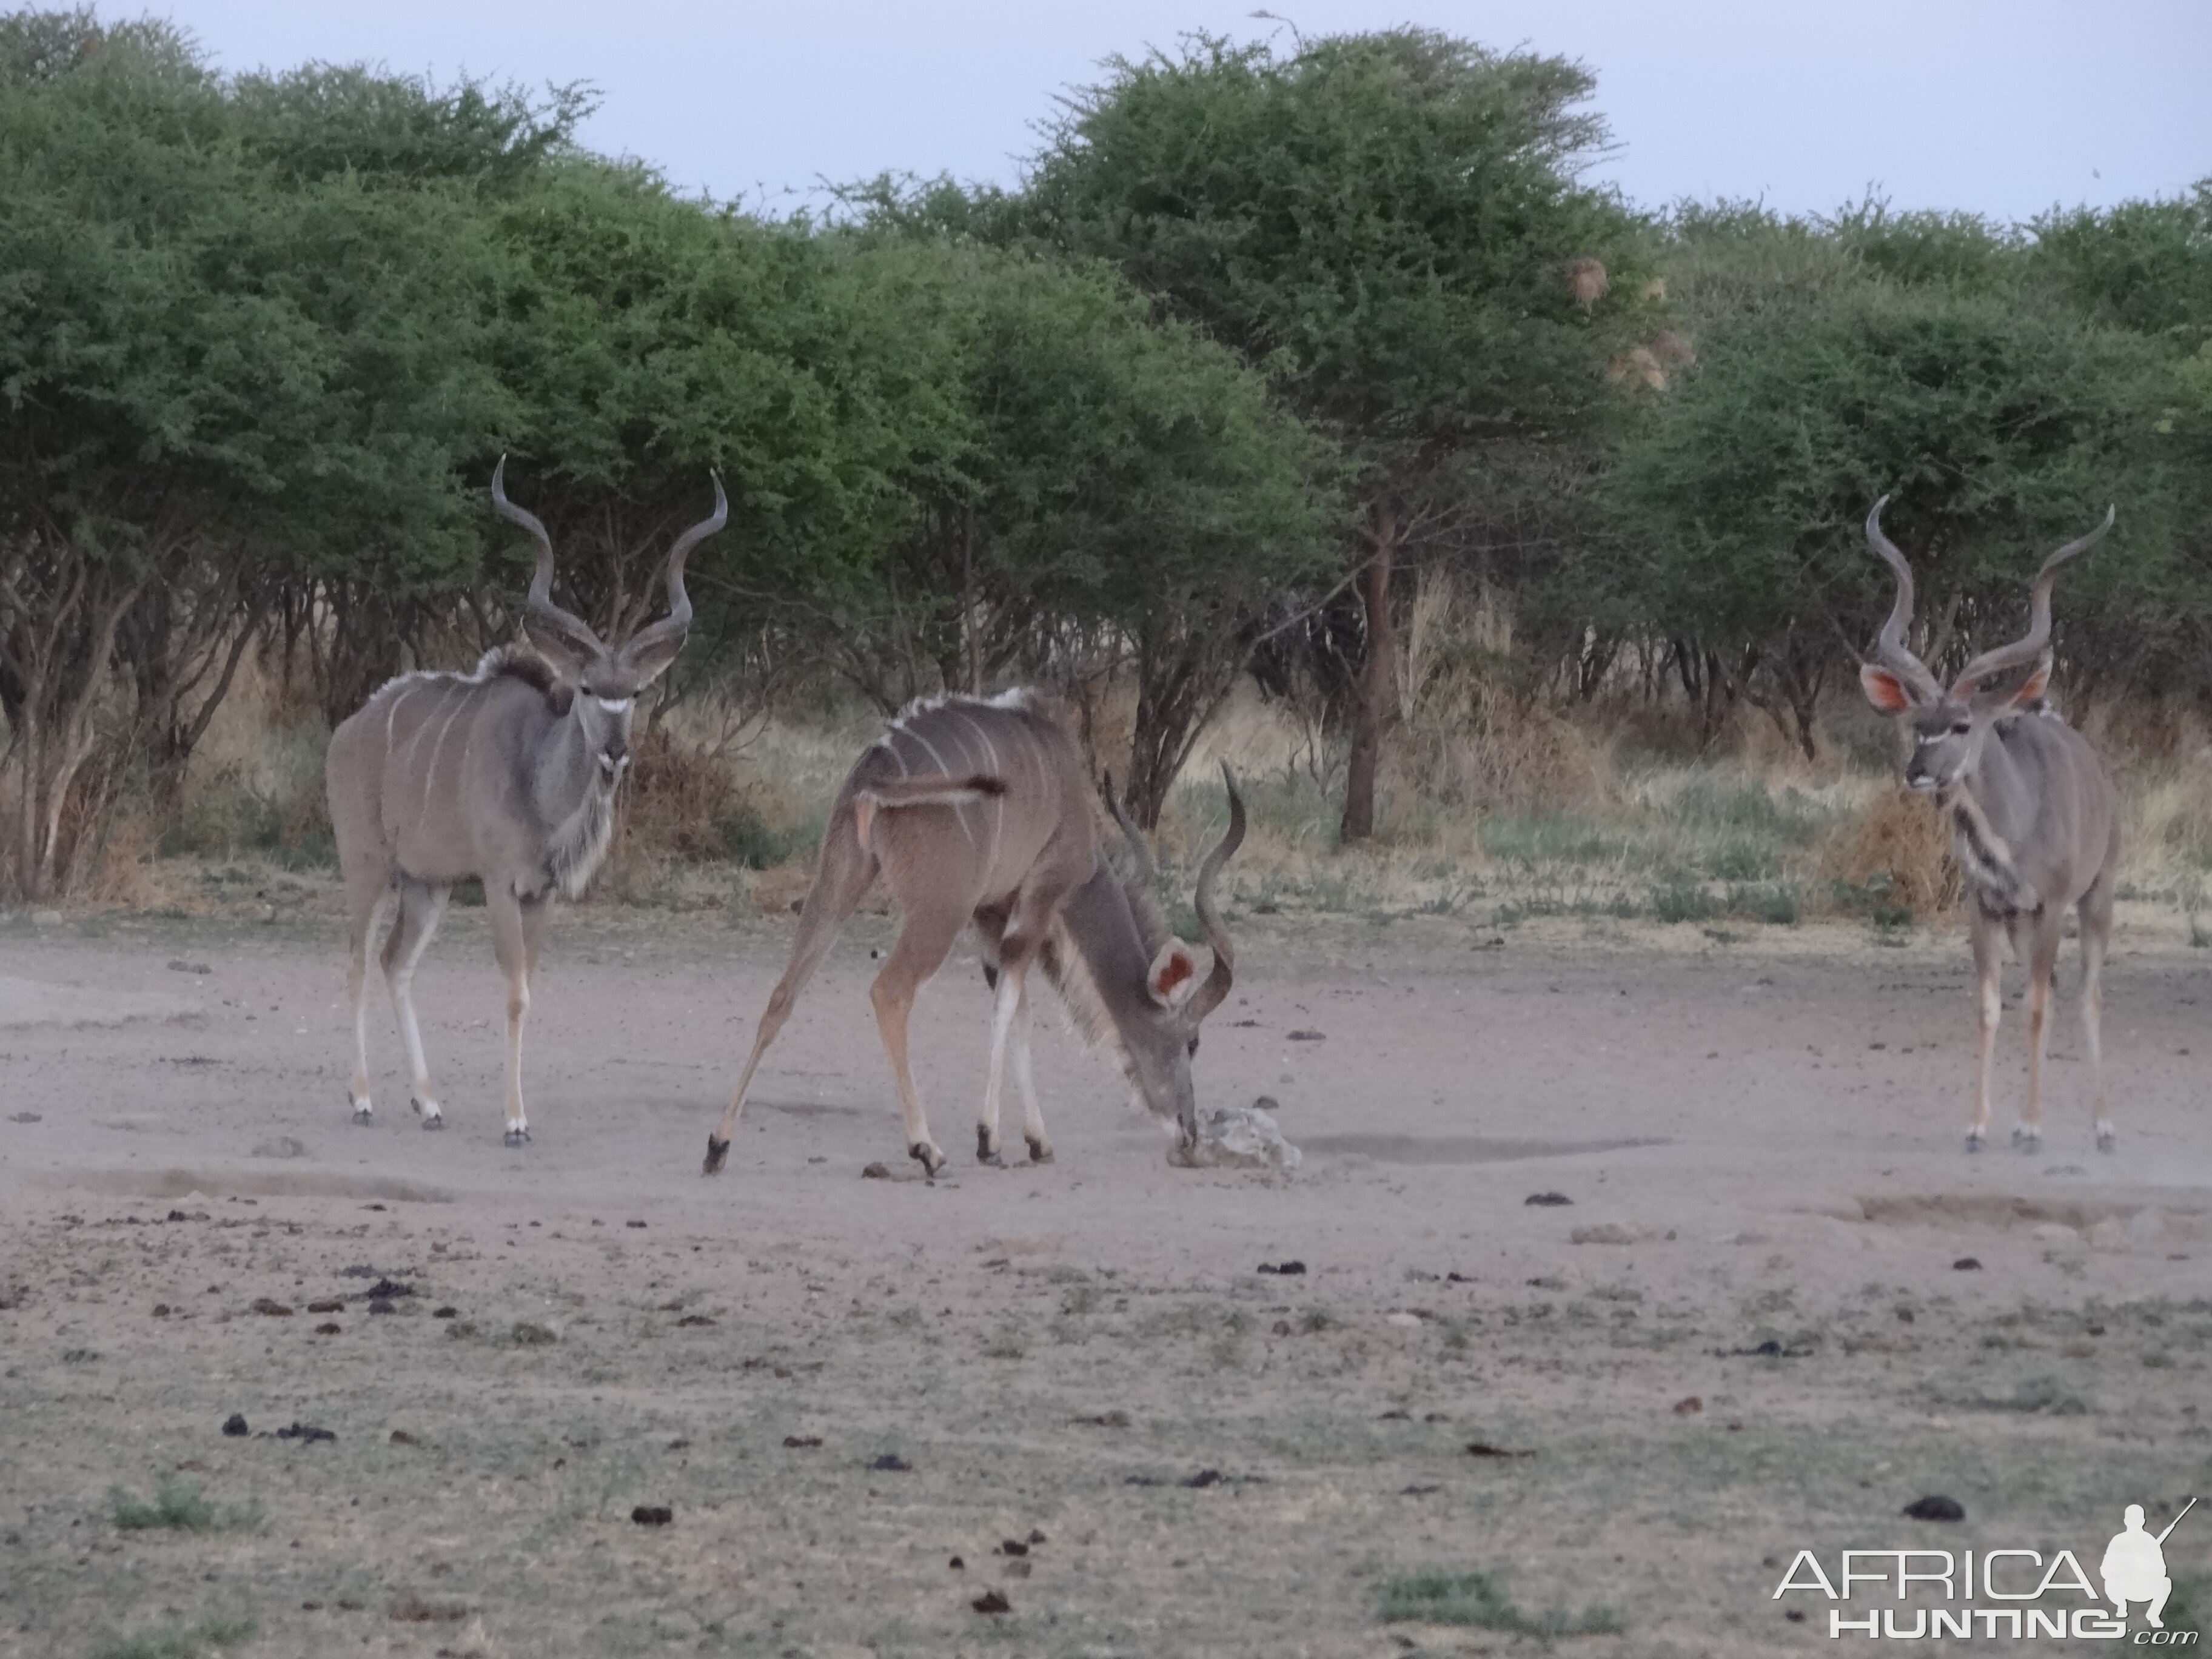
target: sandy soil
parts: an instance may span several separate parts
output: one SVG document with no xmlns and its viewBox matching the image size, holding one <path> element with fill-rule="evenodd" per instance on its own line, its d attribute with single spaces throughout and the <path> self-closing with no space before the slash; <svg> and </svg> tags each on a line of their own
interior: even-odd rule
<svg viewBox="0 0 2212 1659">
<path fill-rule="evenodd" d="M 0 921 L 0 1655 L 61 1659 L 215 1618 L 253 1621 L 236 1655 L 1279 1655 L 1536 1651 L 1512 1629 L 1382 1621 L 1394 1580 L 1425 1570 L 1485 1572 L 1524 1612 L 1608 1613 L 1620 1632 L 1559 1640 L 1559 1653 L 1753 1656 L 1826 1646 L 1826 1603 L 1770 1594 L 1799 1547 L 2101 1547 L 2129 1501 L 2162 1518 L 2212 1484 L 2212 1155 L 2203 955 L 2124 945 L 2108 981 L 2121 1149 L 2095 1153 L 2072 1018 L 2062 1028 L 2042 1152 L 1961 1152 L 1972 1024 L 1962 940 L 1875 950 L 1855 934 L 1775 930 L 1776 948 L 1652 935 L 1512 937 L 1443 923 L 1246 932 L 1243 972 L 1198 1062 L 1206 1101 L 1272 1097 L 1307 1164 L 1296 1176 L 1175 1170 L 1105 1063 L 1048 1023 L 1036 1048 L 1057 1164 L 921 1179 L 906 1159 L 864 992 L 882 921 L 857 921 L 769 1058 L 726 1175 L 702 1181 L 698 1160 L 782 954 L 784 927 L 586 909 L 556 922 L 531 1036 L 532 1147 L 499 1144 L 500 990 L 477 913 L 457 912 L 417 981 L 449 1129 L 413 1126 L 387 1012 L 374 1027 L 380 1121 L 349 1124 L 341 948 L 328 922 Z M 956 963 L 924 997 L 917 1060 L 941 1145 L 965 1146 L 985 1059 L 988 1002 L 970 963 Z M 119 1528 L 112 1489 L 149 1500 L 168 1475 L 214 1506 L 204 1528 Z M 2212 1529 L 2186 1522 L 2168 1560 L 2204 1613 Z M 2007 1028 L 2005 1128 L 2024 1081 L 2015 1013 Z M 1952 1526 L 1899 1516 L 1930 1492 L 1964 1504 Z M 375 1278 L 413 1289 L 373 1310 Z"/>
</svg>

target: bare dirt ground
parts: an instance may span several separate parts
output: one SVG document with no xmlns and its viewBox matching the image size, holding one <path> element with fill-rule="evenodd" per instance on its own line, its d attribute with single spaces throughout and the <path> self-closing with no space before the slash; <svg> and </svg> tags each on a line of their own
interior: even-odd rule
<svg viewBox="0 0 2212 1659">
<path fill-rule="evenodd" d="M 1772 947 L 1650 934 L 1492 936 L 1455 923 L 1244 929 L 1243 969 L 1198 1060 L 1206 1103 L 1273 1097 L 1307 1164 L 1294 1176 L 1175 1170 L 1105 1061 L 1044 1022 L 1036 1048 L 1056 1164 L 987 1170 L 961 1160 L 986 1058 L 988 1000 L 959 961 L 924 996 L 916 1054 L 949 1177 L 927 1184 L 907 1162 L 864 992 L 881 920 L 856 921 L 769 1060 L 726 1175 L 702 1181 L 698 1161 L 783 953 L 786 926 L 586 908 L 556 922 L 529 1039 L 533 1146 L 500 1145 L 501 991 L 477 913 L 457 912 L 417 981 L 449 1128 L 416 1128 L 380 1000 L 376 1127 L 348 1122 L 342 951 L 330 921 L 0 920 L 0 1656 L 69 1659 L 251 1620 L 233 1654 L 1265 1656 L 1518 1652 L 1747 1656 L 1825 1647 L 1826 1603 L 1771 1594 L 1797 1549 L 2070 1547 L 2090 1564 L 2131 1501 L 2163 1522 L 2212 1479 L 2212 1131 L 2205 1118 L 2212 982 L 2203 953 L 2124 939 L 2108 981 L 2120 1151 L 2094 1152 L 2073 1018 L 2061 1026 L 2043 1150 L 1961 1152 L 1973 1017 L 1960 939 L 1875 950 L 1859 933 L 1776 931 Z M 1521 1613 L 1467 1626 L 1382 1620 L 1410 1573 L 1481 1572 Z M 2204 1622 L 2212 1529 L 2189 1520 L 2166 1547 L 2184 1622 Z M 179 1525 L 124 1528 L 112 1492 L 149 1502 L 167 1477 Z M 2024 1084 L 2016 1009 L 2008 1017 L 2002 1134 Z M 1551 1609 L 1617 1632 L 1551 1639 L 1524 1632 Z M 1905 1520 L 1905 1504 L 1939 1492 L 1964 1505 L 1961 1523 Z"/>
</svg>

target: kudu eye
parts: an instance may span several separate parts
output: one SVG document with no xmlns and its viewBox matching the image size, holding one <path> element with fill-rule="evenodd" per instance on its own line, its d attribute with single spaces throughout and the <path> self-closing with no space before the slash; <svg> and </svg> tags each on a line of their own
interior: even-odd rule
<svg viewBox="0 0 2212 1659">
<path fill-rule="evenodd" d="M 1961 719 L 1954 723 L 1950 728 L 1950 734 L 1955 736 L 1961 736 L 1968 734 L 1972 727 L 1971 719 Z"/>
</svg>

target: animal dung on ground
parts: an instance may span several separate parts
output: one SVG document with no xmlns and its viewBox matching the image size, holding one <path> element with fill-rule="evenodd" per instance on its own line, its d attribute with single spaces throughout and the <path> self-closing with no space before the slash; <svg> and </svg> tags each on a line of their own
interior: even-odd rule
<svg viewBox="0 0 2212 1659">
<path fill-rule="evenodd" d="M 786 1449 L 818 1449 L 823 1443 L 821 1436 L 801 1436 L 791 1435 L 784 1437 L 782 1443 Z"/>
<path fill-rule="evenodd" d="M 861 1173 L 863 1179 L 874 1180 L 890 1180 L 891 1173 L 888 1167 L 881 1162 L 872 1162 L 865 1166 Z"/>
<path fill-rule="evenodd" d="M 717 1322 L 710 1316 L 696 1314 L 684 1316 L 677 1321 L 678 1328 L 693 1327 L 711 1327 Z"/>
<path fill-rule="evenodd" d="M 1565 1194 L 1554 1191 L 1530 1194 L 1524 1200 L 1524 1205 L 1530 1206 L 1553 1206 L 1570 1205 L 1574 1201 Z"/>
<path fill-rule="evenodd" d="M 1467 1443 L 1466 1450 L 1472 1456 L 1486 1459 L 1494 1458 L 1505 1459 L 1534 1456 L 1534 1451 L 1527 1449 L 1516 1450 L 1502 1448 L 1483 1440 Z"/>
<path fill-rule="evenodd" d="M 994 1553 L 1012 1557 L 1027 1556 L 1030 1547 L 1024 1541 L 1009 1539 L 1002 1541 L 1000 1545 L 994 1548 Z"/>
<path fill-rule="evenodd" d="M 1953 1522 L 1963 1521 L 1965 1517 L 1964 1507 L 1954 1498 L 1941 1495 L 1929 1495 L 1919 1498 L 1905 1507 L 1902 1513 L 1907 1517 L 1923 1521 Z"/>
<path fill-rule="evenodd" d="M 666 1505 L 641 1505 L 632 1509 L 631 1518 L 634 1523 L 644 1526 L 662 1526 L 672 1523 L 672 1508 Z"/>
<path fill-rule="evenodd" d="M 385 1299 L 416 1295 L 414 1286 L 388 1278 L 380 1278 L 365 1294 L 373 1298 Z"/>
<path fill-rule="evenodd" d="M 1307 1273 L 1306 1264 L 1301 1260 L 1293 1259 L 1273 1264 L 1261 1263 L 1256 1271 L 1262 1274 L 1284 1275 L 1302 1275 Z"/>
<path fill-rule="evenodd" d="M 314 1327 L 314 1334 L 325 1336 L 342 1334 L 342 1326 L 334 1322 L 326 1322 Z"/>
<path fill-rule="evenodd" d="M 1221 1471 L 1210 1468 L 1204 1469 L 1178 1483 L 1186 1488 L 1203 1490 L 1222 1483 L 1224 1478 Z"/>
<path fill-rule="evenodd" d="M 1704 1403 L 1700 1396 L 1691 1395 L 1676 1401 L 1671 1408 L 1674 1415 L 1686 1417 L 1698 1414 L 1704 1411 Z"/>
<path fill-rule="evenodd" d="M 169 1316 L 172 1310 L 168 1304 L 156 1304 L 151 1311 L 154 1317 L 166 1317 Z"/>
<path fill-rule="evenodd" d="M 1982 1263 L 1976 1258 L 1970 1256 L 1955 1260 L 1953 1264 L 1954 1270 L 1961 1271 L 1974 1271 L 1982 1269 Z"/>
<path fill-rule="evenodd" d="M 1119 1429 L 1130 1427 L 1131 1419 L 1127 1412 L 1116 1409 L 1097 1415 L 1079 1416 L 1070 1419 L 1071 1423 L 1076 1425 Z"/>
<path fill-rule="evenodd" d="M 390 1434 L 389 1440 L 392 1444 L 406 1447 L 419 1446 L 421 1443 L 417 1437 L 404 1430 L 394 1429 Z"/>
<path fill-rule="evenodd" d="M 451 1319 L 458 1316 L 458 1308 L 449 1305 L 441 1307 L 434 1310 L 432 1316 L 437 1319 Z"/>
<path fill-rule="evenodd" d="M 885 1453 L 874 1460 L 867 1466 L 872 1471 L 883 1472 L 907 1472 L 913 1467 L 896 1453 Z"/>
<path fill-rule="evenodd" d="M 1256 1105 L 1218 1109 L 1200 1114 L 1196 1143 L 1186 1146 L 1178 1139 L 1170 1150 L 1170 1163 L 1188 1168 L 1268 1168 L 1296 1170 L 1303 1163 L 1302 1152 L 1284 1137 L 1271 1114 Z"/>
<path fill-rule="evenodd" d="M 431 1603 L 409 1594 L 396 1600 L 390 1607 L 388 1616 L 393 1621 L 416 1623 L 459 1622 L 467 1618 L 469 1611 L 465 1606 Z"/>
<path fill-rule="evenodd" d="M 233 1413 L 226 1419 L 222 1427 L 222 1435 L 233 1437 L 242 1437 L 249 1435 L 251 1431 L 246 1419 L 242 1413 Z"/>
<path fill-rule="evenodd" d="M 308 1303 L 307 1310 L 311 1314 L 325 1314 L 343 1311 L 345 1304 L 343 1298 L 331 1298 Z"/>
<path fill-rule="evenodd" d="M 1287 1033 L 1286 1040 L 1292 1042 L 1319 1042 L 1326 1040 L 1325 1034 L 1316 1030 L 1306 1029 L 1297 1029 Z"/>
<path fill-rule="evenodd" d="M 995 1589 L 972 1601 L 971 1605 L 977 1613 L 994 1615 L 1011 1612 L 1011 1603 L 1002 1593 Z"/>
<path fill-rule="evenodd" d="M 252 1312 L 270 1316 L 293 1316 L 294 1310 L 289 1306 L 267 1297 L 261 1297 L 255 1300 L 251 1305 Z"/>
<path fill-rule="evenodd" d="M 337 1437 L 333 1431 L 319 1426 L 306 1425 L 296 1421 L 287 1427 L 276 1431 L 276 1437 L 311 1443 L 317 1442 L 335 1442 Z"/>
</svg>

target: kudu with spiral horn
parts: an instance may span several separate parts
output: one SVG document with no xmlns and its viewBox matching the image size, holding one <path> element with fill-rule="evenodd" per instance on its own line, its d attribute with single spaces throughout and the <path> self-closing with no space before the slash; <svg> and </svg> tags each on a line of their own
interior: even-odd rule
<svg viewBox="0 0 2212 1659">
<path fill-rule="evenodd" d="M 1948 819 L 1966 896 L 1979 996 L 1980 1053 L 1969 1151 L 1984 1143 L 1990 1114 L 1990 1073 L 2000 1014 L 2001 945 L 2006 938 L 2027 964 L 2030 1058 L 2027 1103 L 2014 1140 L 2032 1151 L 2041 1140 L 2041 1077 L 2053 978 L 2068 906 L 2078 908 L 2083 968 L 2082 1021 L 2094 1077 L 2095 1135 L 2101 1150 L 2114 1145 L 2100 1060 L 2101 969 L 2108 950 L 2115 893 L 2118 817 L 2116 791 L 2090 744 L 2042 703 L 2051 671 L 2051 595 L 2059 566 L 2100 541 L 2115 517 L 2050 556 L 2033 580 L 2028 633 L 1970 659 L 1947 690 L 1903 641 L 1914 609 L 1911 567 L 1879 526 L 1887 495 L 1875 504 L 1865 525 L 1869 545 L 1896 574 L 1896 599 L 1860 678 L 1875 707 L 1897 717 L 1910 749 L 1903 776 L 1911 789 L 1933 793 Z M 1984 690 L 1997 677 L 2026 667 L 2026 678 L 2008 689 Z"/>
<path fill-rule="evenodd" d="M 349 988 L 354 1020 L 355 1063 L 349 1097 L 357 1122 L 374 1121 L 366 1051 L 368 953 L 378 915 L 395 898 L 398 909 L 380 957 L 410 1063 L 413 1104 L 425 1128 L 441 1127 L 444 1112 L 429 1079 L 410 994 L 411 978 L 456 882 L 481 878 L 497 962 L 507 982 L 507 1144 L 518 1146 L 530 1138 L 521 1087 L 521 1041 L 534 968 L 553 896 L 580 896 L 608 850 L 618 786 L 629 766 L 634 702 L 681 651 L 693 612 L 683 580 L 686 556 L 727 521 L 727 501 L 717 476 L 714 514 L 678 537 L 665 562 L 668 616 L 611 644 L 550 599 L 555 555 L 544 525 L 505 496 L 502 458 L 490 484 L 495 509 L 531 534 L 538 551 L 522 623 L 530 647 L 501 647 L 486 654 L 471 672 L 412 672 L 391 680 L 333 732 L 325 764 L 330 809 L 350 917 Z"/>
<path fill-rule="evenodd" d="M 1019 690 L 988 699 L 957 696 L 913 704 L 862 755 L 837 793 L 788 963 L 770 996 L 731 1103 L 708 1141 L 704 1172 L 722 1169 L 757 1068 L 840 927 L 880 875 L 901 917 L 897 938 L 872 987 L 872 1007 L 896 1084 L 908 1154 L 934 1175 L 946 1158 L 932 1139 L 908 1059 L 908 1020 L 919 988 L 939 970 L 963 929 L 975 927 L 994 994 L 990 1064 L 975 1135 L 979 1160 L 1000 1164 L 1000 1102 L 1008 1060 L 1023 1097 L 1029 1158 L 1052 1160 L 1030 1069 L 1028 970 L 1040 963 L 1087 1038 L 1110 1046 L 1136 1094 L 1154 1114 L 1174 1121 L 1187 1145 L 1197 1139 L 1196 1107 L 1190 1064 L 1201 1022 L 1230 993 L 1234 949 L 1212 902 L 1213 882 L 1245 833 L 1243 803 L 1230 781 L 1231 825 L 1200 870 L 1194 903 L 1212 946 L 1212 965 L 1201 980 L 1199 953 L 1169 932 L 1143 885 L 1103 852 L 1086 769 L 1074 739 L 1037 696 Z"/>
</svg>

